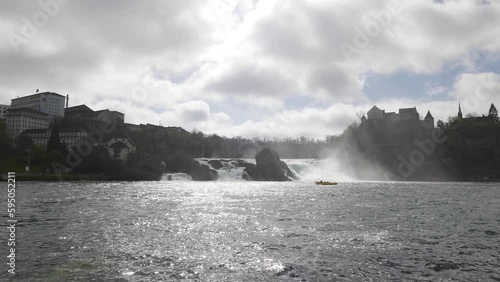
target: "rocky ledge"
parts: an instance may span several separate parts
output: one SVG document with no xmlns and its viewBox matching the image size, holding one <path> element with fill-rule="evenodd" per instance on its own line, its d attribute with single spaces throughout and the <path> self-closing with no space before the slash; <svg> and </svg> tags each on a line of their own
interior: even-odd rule
<svg viewBox="0 0 500 282">
<path fill-rule="evenodd" d="M 191 176 L 193 180 L 198 181 L 212 181 L 218 179 L 218 175 L 217 171 L 213 170 L 209 166 L 200 164 L 197 161 L 183 153 L 179 153 L 172 158 L 167 162 L 166 167 L 167 171 L 174 172 L 179 172 L 186 173 Z"/>
<path fill-rule="evenodd" d="M 256 155 L 256 165 L 252 164 L 245 164 L 245 171 L 247 175 L 247 180 L 264 181 L 291 181 L 297 178 L 294 174 L 288 167 L 285 162 L 281 161 L 278 154 L 274 151 L 268 148 L 265 148 Z"/>
<path fill-rule="evenodd" d="M 243 168 L 243 179 L 250 181 L 291 181 L 297 178 L 293 172 L 288 167 L 285 162 L 281 161 L 279 155 L 271 149 L 265 148 L 256 155 L 256 164 L 249 163 L 240 159 L 228 159 L 210 160 L 205 164 L 201 164 L 196 160 L 182 153 L 176 155 L 169 160 L 166 164 L 166 168 L 167 172 L 176 172 L 185 173 L 191 176 L 194 181 L 209 181 L 216 180 L 220 177 L 217 171 L 224 167 L 236 167 Z"/>
</svg>

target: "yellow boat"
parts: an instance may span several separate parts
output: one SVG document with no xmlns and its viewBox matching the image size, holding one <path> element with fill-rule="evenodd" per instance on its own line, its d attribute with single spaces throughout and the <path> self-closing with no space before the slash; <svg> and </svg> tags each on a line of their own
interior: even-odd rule
<svg viewBox="0 0 500 282">
<path fill-rule="evenodd" d="M 339 184 L 337 182 L 327 181 L 323 181 L 319 180 L 321 181 L 316 181 L 315 184 L 318 185 L 335 185 Z"/>
</svg>

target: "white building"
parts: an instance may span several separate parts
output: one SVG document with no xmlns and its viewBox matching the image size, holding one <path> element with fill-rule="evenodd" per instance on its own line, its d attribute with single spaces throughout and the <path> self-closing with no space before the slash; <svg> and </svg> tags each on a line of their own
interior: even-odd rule
<svg viewBox="0 0 500 282">
<path fill-rule="evenodd" d="M 64 128 L 59 131 L 59 138 L 61 143 L 65 143 L 68 147 L 72 148 L 76 146 L 80 141 L 88 136 L 87 132 L 81 129 L 71 128 Z M 30 137 L 35 145 L 40 146 L 47 146 L 53 129 L 31 129 L 23 132 L 22 134 Z"/>
<path fill-rule="evenodd" d="M 0 119 L 4 119 L 5 121 L 6 117 L 6 114 L 8 110 L 10 107 L 11 106 L 7 105 L 0 104 Z"/>
<path fill-rule="evenodd" d="M 370 120 L 382 120 L 387 121 L 393 124 L 395 124 L 401 121 L 413 121 L 417 124 L 420 120 L 420 116 L 416 108 L 417 107 L 409 108 L 400 108 L 399 113 L 391 112 L 387 112 L 378 108 L 377 106 L 373 106 L 367 113 L 368 118 L 363 121 Z M 429 110 L 427 114 L 422 122 L 427 124 L 434 128 L 434 119 Z"/>
<path fill-rule="evenodd" d="M 136 147 L 135 145 L 131 143 L 130 139 L 123 137 L 115 137 L 110 139 L 106 144 L 105 142 L 105 148 L 107 148 L 109 155 L 112 159 L 125 161 L 128 160 L 129 155 L 135 152 L 136 151 Z"/>
<path fill-rule="evenodd" d="M 16 98 L 11 100 L 11 109 L 24 108 L 30 108 L 50 115 L 51 121 L 55 117 L 64 117 L 66 96 L 61 95 L 56 93 L 50 92 L 45 92 L 41 93 L 38 93 L 27 96 Z"/>
<path fill-rule="evenodd" d="M 49 115 L 30 108 L 20 108 L 12 109 L 12 108 L 7 111 L 6 117 L 6 121 L 7 133 L 10 137 L 15 138 L 19 136 L 23 131 L 30 129 L 45 129 L 49 127 Z"/>
</svg>

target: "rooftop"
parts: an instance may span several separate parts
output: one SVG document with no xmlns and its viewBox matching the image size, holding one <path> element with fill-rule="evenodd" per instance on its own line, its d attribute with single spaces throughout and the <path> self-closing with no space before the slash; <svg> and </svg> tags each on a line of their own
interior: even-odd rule
<svg viewBox="0 0 500 282">
<path fill-rule="evenodd" d="M 116 111 L 112 111 L 108 109 L 105 109 L 101 110 L 95 111 L 95 113 L 100 113 L 104 112 L 117 113 L 121 115 L 125 115 L 123 113 Z"/>
<path fill-rule="evenodd" d="M 412 107 L 414 108 L 401 108 L 399 109 L 399 113 L 405 112 L 412 113 L 417 113 L 416 107 Z"/>
<path fill-rule="evenodd" d="M 65 114 L 67 112 L 71 113 L 72 112 L 83 112 L 88 113 L 93 112 L 93 110 L 87 106 L 83 104 L 81 105 L 75 106 L 66 108 L 65 110 Z"/>
<path fill-rule="evenodd" d="M 376 110 L 379 111 L 383 111 L 375 105 L 368 111 Z"/>
<path fill-rule="evenodd" d="M 29 95 L 16 98 L 10 100 L 12 100 L 12 101 L 20 99 L 22 99 L 34 96 L 43 95 L 41 94 L 48 95 L 59 96 L 64 98 L 66 97 L 62 95 L 57 93 L 51 92 L 40 92 L 42 93 L 37 93 Z"/>
</svg>

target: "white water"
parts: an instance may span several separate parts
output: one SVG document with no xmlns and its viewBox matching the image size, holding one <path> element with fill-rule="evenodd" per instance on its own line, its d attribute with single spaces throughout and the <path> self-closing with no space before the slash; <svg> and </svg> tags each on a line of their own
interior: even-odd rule
<svg viewBox="0 0 500 282">
<path fill-rule="evenodd" d="M 209 166 L 212 169 L 218 172 L 219 177 L 218 181 L 247 181 L 243 177 L 244 171 L 244 167 L 238 167 L 236 163 L 236 159 L 196 159 L 200 164 Z M 223 165 L 223 167 L 219 169 L 215 169 L 213 166 L 208 163 L 211 160 L 220 160 Z M 249 159 L 242 159 L 246 162 L 255 164 L 255 160 Z"/>
<path fill-rule="evenodd" d="M 283 161 L 287 164 L 290 169 L 298 176 L 300 180 L 305 180 L 314 181 L 320 179 L 326 181 L 353 181 L 357 179 L 349 175 L 345 167 L 335 159 L 284 159 Z"/>
<path fill-rule="evenodd" d="M 192 179 L 193 178 L 189 175 L 185 173 L 167 173 L 162 176 L 162 180 L 181 181 L 191 181 Z"/>
<path fill-rule="evenodd" d="M 284 161 L 292 171 L 298 176 L 299 180 L 306 181 L 314 181 L 320 179 L 326 181 L 352 181 L 356 180 L 356 177 L 350 175 L 348 170 L 344 167 L 335 159 L 284 159 Z M 237 167 L 237 159 L 196 159 L 201 164 L 206 165 L 218 172 L 219 177 L 218 181 L 247 181 L 243 179 L 244 171 L 244 167 Z M 164 175 L 163 180 L 169 180 L 168 175 L 172 175 L 170 180 L 179 181 L 188 181 L 192 179 L 189 175 L 181 173 L 179 173 Z M 219 169 L 215 169 L 209 162 L 211 160 L 218 160 L 222 162 L 223 167 Z M 246 162 L 255 164 L 255 159 L 242 159 Z"/>
</svg>

